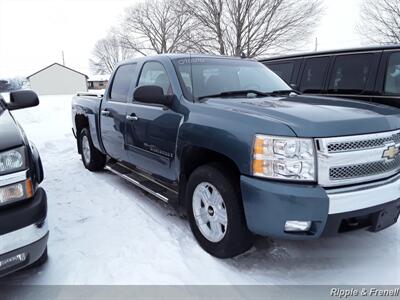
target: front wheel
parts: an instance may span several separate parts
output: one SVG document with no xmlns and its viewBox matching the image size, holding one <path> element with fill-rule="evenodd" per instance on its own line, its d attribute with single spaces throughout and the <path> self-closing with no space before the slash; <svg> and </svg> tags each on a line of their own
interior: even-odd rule
<svg viewBox="0 0 400 300">
<path fill-rule="evenodd" d="M 235 182 L 235 178 L 228 172 L 224 171 L 224 166 L 219 164 L 211 164 L 198 167 L 191 175 L 188 182 L 186 197 L 187 211 L 192 231 L 195 237 L 202 248 L 213 256 L 220 258 L 230 258 L 240 254 L 246 251 L 252 246 L 253 238 L 247 227 L 244 216 L 241 200 L 240 190 Z"/>
<path fill-rule="evenodd" d="M 94 147 L 89 130 L 85 127 L 81 132 L 79 136 L 80 153 L 81 153 L 83 163 L 86 168 L 91 171 L 98 171 L 104 168 L 106 161 L 106 156 Z"/>
</svg>

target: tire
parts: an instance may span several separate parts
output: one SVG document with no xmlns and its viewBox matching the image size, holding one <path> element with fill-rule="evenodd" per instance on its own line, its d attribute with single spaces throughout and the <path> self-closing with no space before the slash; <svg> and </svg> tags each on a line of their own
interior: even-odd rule
<svg viewBox="0 0 400 300">
<path fill-rule="evenodd" d="M 46 263 L 48 259 L 48 252 L 47 247 L 46 247 L 41 257 L 36 261 L 33 264 L 29 265 L 26 269 L 31 269 L 39 267 Z"/>
<path fill-rule="evenodd" d="M 83 163 L 86 169 L 93 171 L 98 171 L 103 169 L 106 163 L 106 156 L 94 147 L 91 137 L 90 132 L 88 128 L 84 128 L 80 133 L 79 138 L 79 145 Z"/>
<path fill-rule="evenodd" d="M 189 219 L 191 229 L 200 246 L 207 252 L 212 255 L 219 258 L 230 258 L 245 252 L 253 246 L 253 236 L 249 231 L 247 227 L 244 215 L 240 190 L 234 176 L 227 172 L 224 165 L 215 163 L 198 167 L 191 175 L 188 182 L 186 193 L 187 212 Z"/>
</svg>

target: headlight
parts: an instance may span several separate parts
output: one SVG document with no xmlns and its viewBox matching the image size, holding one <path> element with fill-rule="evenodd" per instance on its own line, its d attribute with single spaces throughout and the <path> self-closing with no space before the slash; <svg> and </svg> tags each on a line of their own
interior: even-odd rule
<svg viewBox="0 0 400 300">
<path fill-rule="evenodd" d="M 25 148 L 26 147 L 21 147 L 12 150 L 0 153 L 0 175 L 11 173 L 19 171 L 26 169 Z"/>
<path fill-rule="evenodd" d="M 33 197 L 33 188 L 32 181 L 29 179 L 26 180 L 18 183 L 16 183 L 3 187 L 0 188 L 0 206 L 4 204 L 6 204 L 25 199 L 29 199 L 29 198 Z"/>
<path fill-rule="evenodd" d="M 260 135 L 256 135 L 255 138 L 253 150 L 253 161 L 252 165 L 253 169 L 253 175 L 267 178 L 288 180 L 311 181 L 316 181 L 315 170 L 315 153 L 313 140 L 309 139 L 285 137 L 279 137 Z"/>
</svg>

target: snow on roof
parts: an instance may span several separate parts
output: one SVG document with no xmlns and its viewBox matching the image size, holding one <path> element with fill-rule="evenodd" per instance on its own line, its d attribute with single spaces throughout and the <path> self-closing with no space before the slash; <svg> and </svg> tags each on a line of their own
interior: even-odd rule
<svg viewBox="0 0 400 300">
<path fill-rule="evenodd" d="M 110 77 L 111 76 L 107 74 L 105 75 L 93 75 L 89 77 L 88 81 L 108 81 Z"/>
</svg>

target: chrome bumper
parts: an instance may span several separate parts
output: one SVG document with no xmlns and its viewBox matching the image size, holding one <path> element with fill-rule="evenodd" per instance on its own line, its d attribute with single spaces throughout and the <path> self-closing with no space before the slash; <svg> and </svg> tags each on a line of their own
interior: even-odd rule
<svg viewBox="0 0 400 300">
<path fill-rule="evenodd" d="M 0 255 L 2 255 L 9 252 L 23 247 L 31 244 L 43 238 L 48 232 L 48 226 L 47 219 L 40 227 L 35 224 L 28 226 L 23 228 L 0 236 Z"/>
<path fill-rule="evenodd" d="M 327 194 L 329 198 L 329 214 L 335 214 L 359 210 L 362 209 L 372 207 L 383 204 L 396 200 L 400 198 L 400 175 L 395 176 L 395 177 L 379 182 L 361 185 L 355 187 L 343 188 L 331 190 L 327 190 Z"/>
</svg>

